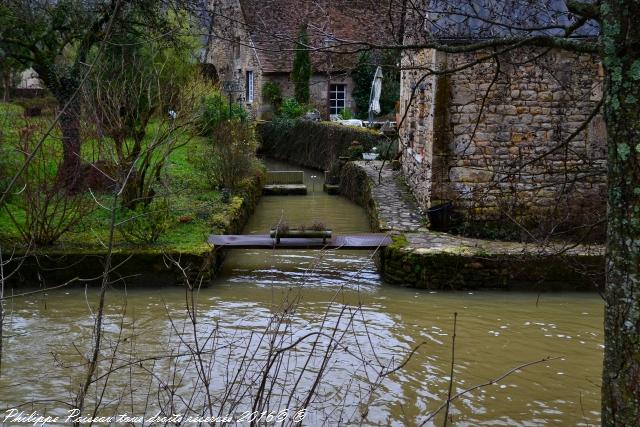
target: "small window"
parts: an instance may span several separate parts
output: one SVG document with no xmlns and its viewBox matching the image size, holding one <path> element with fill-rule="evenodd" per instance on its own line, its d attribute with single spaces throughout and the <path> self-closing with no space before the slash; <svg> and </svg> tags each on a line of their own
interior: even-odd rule
<svg viewBox="0 0 640 427">
<path fill-rule="evenodd" d="M 254 100 L 254 75 L 253 71 L 247 71 L 246 74 L 246 99 L 248 103 L 252 103 Z"/>
<path fill-rule="evenodd" d="M 240 37 L 236 36 L 234 39 L 233 48 L 233 54 L 235 59 L 240 59 L 241 43 Z"/>
<path fill-rule="evenodd" d="M 331 115 L 336 115 L 341 113 L 345 109 L 346 105 L 346 84 L 331 84 L 329 87 L 329 110 Z"/>
</svg>

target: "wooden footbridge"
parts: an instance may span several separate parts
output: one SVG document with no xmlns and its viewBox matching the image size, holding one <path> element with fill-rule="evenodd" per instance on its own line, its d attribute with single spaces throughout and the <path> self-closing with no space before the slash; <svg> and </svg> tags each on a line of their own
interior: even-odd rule
<svg viewBox="0 0 640 427">
<path fill-rule="evenodd" d="M 208 241 L 211 244 L 218 247 L 223 247 L 231 249 L 338 249 L 361 250 L 373 250 L 387 246 L 392 243 L 390 237 L 385 234 L 378 234 L 371 233 L 367 234 L 345 235 L 337 235 L 323 242 L 323 239 L 313 238 L 293 238 L 281 237 L 279 243 L 269 235 L 210 235 Z"/>
</svg>

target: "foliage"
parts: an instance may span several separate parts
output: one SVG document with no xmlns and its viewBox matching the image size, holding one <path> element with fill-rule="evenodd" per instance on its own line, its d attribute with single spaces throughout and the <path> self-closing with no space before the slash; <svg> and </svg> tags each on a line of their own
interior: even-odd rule
<svg viewBox="0 0 640 427">
<path fill-rule="evenodd" d="M 352 144 L 349 148 L 348 150 L 349 156 L 351 160 L 360 160 L 362 159 L 362 155 L 365 151 L 364 147 L 360 144 Z"/>
<path fill-rule="evenodd" d="M 384 63 L 382 86 L 380 99 L 381 113 L 383 116 L 395 112 L 395 106 L 400 96 L 400 71 L 398 65 L 400 62 L 400 57 L 401 53 L 398 51 L 392 50 L 390 51 L 386 51 L 383 56 L 383 65 Z"/>
<path fill-rule="evenodd" d="M 353 141 L 357 141 L 368 150 L 377 145 L 382 137 L 380 133 L 369 129 L 347 126 L 329 122 L 316 122 L 305 120 L 275 120 L 259 127 L 262 150 L 265 155 L 305 166 L 324 170 L 328 170 L 337 161 L 339 156 L 349 156 L 349 148 Z"/>
<path fill-rule="evenodd" d="M 350 120 L 354 118 L 354 116 L 352 112 L 349 108 L 345 108 L 341 110 L 339 116 L 341 120 Z"/>
<path fill-rule="evenodd" d="M 231 120 L 237 120 L 244 121 L 248 120 L 248 115 L 242 106 L 236 103 L 229 103 L 220 92 L 216 91 L 211 94 L 207 95 L 202 98 L 202 111 L 200 117 L 200 127 L 203 135 L 210 135 L 220 123 Z"/>
<path fill-rule="evenodd" d="M 313 231 L 324 231 L 328 229 L 328 228 L 324 222 L 316 220 L 306 227 L 306 229 Z"/>
<path fill-rule="evenodd" d="M 18 98 L 11 100 L 14 104 L 22 106 L 24 109 L 31 108 L 38 108 L 42 109 L 42 114 L 53 114 L 57 106 L 57 102 L 54 97 L 48 96 L 43 97 L 29 98 Z"/>
<path fill-rule="evenodd" d="M 370 51 L 365 51 L 359 54 L 357 63 L 351 73 L 354 84 L 354 88 L 352 94 L 356 107 L 356 116 L 361 119 L 366 119 L 369 106 L 369 100 L 372 82 L 375 72 L 376 67 L 371 60 L 372 56 Z"/>
<path fill-rule="evenodd" d="M 359 54 L 356 66 L 352 69 L 351 76 L 354 82 L 354 88 L 352 94 L 357 108 L 356 117 L 360 119 L 367 119 L 368 115 L 369 101 L 373 79 L 377 65 L 383 66 L 383 71 L 382 88 L 380 98 L 381 115 L 389 114 L 395 111 L 395 103 L 399 99 L 400 85 L 400 73 L 397 66 L 400 58 L 399 52 L 395 51 L 384 52 L 366 51 Z"/>
<path fill-rule="evenodd" d="M 149 246 L 140 240 L 133 246 L 129 243 L 125 250 L 129 252 L 160 253 L 164 251 L 175 251 L 198 254 L 208 254 L 210 250 L 205 238 L 212 230 L 213 219 L 218 218 L 221 225 L 220 233 L 229 232 L 237 222 L 238 215 L 244 215 L 241 207 L 242 198 L 235 196 L 231 198 L 232 203 L 226 204 L 222 202 L 219 192 L 208 187 L 206 177 L 196 167 L 194 158 L 199 158 L 208 143 L 202 136 L 176 135 L 179 139 L 165 161 L 161 182 L 153 182 L 152 186 L 161 196 L 156 196 L 150 206 L 151 210 L 166 198 L 169 205 L 171 218 L 190 216 L 194 220 L 185 224 L 171 220 L 171 227 L 162 233 L 154 245 Z M 100 242 L 106 242 L 109 237 L 110 216 L 108 211 L 96 208 L 95 199 L 86 194 L 71 203 L 69 209 L 81 202 L 80 219 L 58 238 L 54 247 L 45 248 L 47 252 L 57 251 L 73 253 L 99 250 L 103 248 Z M 12 175 L 22 163 L 24 156 L 17 150 L 20 131 L 29 123 L 37 125 L 36 134 L 41 133 L 50 123 L 51 118 L 46 116 L 30 119 L 24 119 L 21 106 L 0 103 L 0 163 L 7 165 L 7 170 L 0 165 L 0 175 Z M 0 244 L 7 242 L 25 241 L 10 216 L 23 225 L 26 215 L 22 192 L 12 197 L 0 211 Z M 54 130 L 53 135 L 45 141 L 45 151 L 53 161 L 49 162 L 51 169 L 46 176 L 55 177 L 55 168 L 61 158 L 59 132 Z M 82 152 L 83 158 L 90 158 L 95 151 L 100 152 L 107 140 L 92 140 L 88 137 Z M 250 183 L 246 180 L 242 182 L 244 203 L 255 203 L 246 201 L 259 193 L 259 186 L 254 178 Z M 162 124 L 162 119 L 152 118 L 143 141 L 143 147 L 153 142 L 153 136 Z M 110 195 L 94 192 L 97 200 L 105 206 L 110 202 Z M 120 231 L 115 236 L 116 249 L 127 242 Z M 119 220 L 125 219 L 126 210 L 121 208 Z M 14 193 L 22 189 L 22 182 L 17 183 Z M 201 94 L 206 92 L 204 86 L 196 91 Z M 85 171 L 91 171 L 92 167 L 86 166 Z"/>
<path fill-rule="evenodd" d="M 158 2 L 146 0 L 133 0 L 125 3 L 106 0 L 97 0 L 86 2 L 63 1 L 47 2 L 34 2 L 26 0 L 17 0 L 3 3 L 0 10 L 0 49 L 7 58 L 17 61 L 24 67 L 32 67 L 46 86 L 57 100 L 59 106 L 69 105 L 60 118 L 60 129 L 64 135 L 62 147 L 65 153 L 57 180 L 68 189 L 75 191 L 82 180 L 81 171 L 81 161 L 75 153 L 79 152 L 82 144 L 80 122 L 83 105 L 75 96 L 83 80 L 85 71 L 99 45 L 107 38 L 125 40 L 130 37 L 144 39 L 144 42 L 131 44 L 111 43 L 106 44 L 104 53 L 109 56 L 107 51 L 120 49 L 137 51 L 146 50 L 151 55 L 160 42 L 164 45 L 163 52 L 182 42 L 185 27 L 190 22 L 186 14 L 171 11 L 182 11 L 190 0 L 166 0 L 161 7 Z M 175 56 L 170 68 L 175 69 L 180 64 L 188 64 Z M 123 84 L 124 80 L 118 80 L 112 76 L 111 82 Z M 122 60 L 129 61 L 129 56 L 122 56 Z M 168 65 L 171 61 L 163 61 L 161 65 Z"/>
<path fill-rule="evenodd" d="M 276 83 L 268 81 L 264 85 L 262 91 L 262 95 L 265 101 L 266 101 L 272 105 L 276 111 L 279 110 L 281 104 L 283 100 L 282 93 L 280 86 Z"/>
<path fill-rule="evenodd" d="M 292 98 L 285 98 L 282 103 L 278 112 L 278 117 L 284 119 L 296 119 L 302 117 L 308 110 L 306 106 L 299 103 L 296 99 Z"/>
<path fill-rule="evenodd" d="M 4 103 L 0 103 L 0 195 L 4 192 L 10 182 L 15 171 L 15 159 L 13 156 L 17 142 L 18 125 L 24 123 L 23 113 L 23 109 L 16 105 Z"/>
<path fill-rule="evenodd" d="M 397 142 L 393 139 L 388 139 L 381 141 L 374 149 L 379 155 L 379 160 L 392 160 L 396 157 L 397 153 Z"/>
<path fill-rule="evenodd" d="M 150 205 L 155 193 L 153 187 L 161 177 L 166 158 L 177 145 L 189 141 L 185 136 L 194 134 L 199 112 L 196 107 L 198 99 L 207 87 L 198 77 L 197 65 L 192 59 L 192 40 L 187 38 L 184 42 L 168 46 L 161 42 L 127 35 L 118 38 L 122 43 L 106 49 L 97 71 L 91 78 L 84 93 L 84 99 L 90 122 L 95 123 L 96 135 L 100 142 L 101 154 L 105 159 L 115 159 L 117 174 L 124 186 L 122 205 L 133 210 L 139 203 Z M 175 117 L 169 117 L 168 110 L 175 112 Z M 153 117 L 157 118 L 153 126 L 149 126 Z"/>
<path fill-rule="evenodd" d="M 295 55 L 294 57 L 291 78 L 294 84 L 294 89 L 295 99 L 301 104 L 305 104 L 309 102 L 310 96 L 309 84 L 312 71 L 310 54 L 308 46 L 309 42 L 306 25 L 301 27 L 295 46 Z"/>
<path fill-rule="evenodd" d="M 170 207 L 166 197 L 159 201 L 147 206 L 139 205 L 132 210 L 124 208 L 120 214 L 120 223 L 118 230 L 122 236 L 127 242 L 135 244 L 149 244 L 156 243 L 162 234 L 169 230 L 175 222 L 171 213 Z"/>
<path fill-rule="evenodd" d="M 12 160 L 9 155 L 9 149 L 6 144 L 2 142 L 2 139 L 0 139 L 0 194 L 2 194 L 8 186 L 12 178 L 11 170 L 12 168 Z"/>
<path fill-rule="evenodd" d="M 18 232 L 20 238 L 26 245 L 45 246 L 52 245 L 66 232 L 81 222 L 83 218 L 91 212 L 94 206 L 91 200 L 83 195 L 72 194 L 68 192 L 58 184 L 56 179 L 61 163 L 58 144 L 45 144 L 38 150 L 26 169 L 20 176 L 16 186 L 21 191 L 12 198 L 14 204 L 20 208 L 21 215 L 17 215 L 8 205 L 3 206 L 13 225 Z M 25 127 L 19 130 L 19 139 L 15 142 L 14 151 L 21 154 L 19 161 L 24 163 L 38 140 L 38 127 L 34 124 L 27 123 Z M 10 147 L 5 147 L 8 152 Z"/>
<path fill-rule="evenodd" d="M 211 187 L 226 188 L 236 190 L 241 189 L 247 178 L 254 176 L 259 168 L 259 163 L 255 155 L 257 147 L 257 142 L 254 129 L 251 123 L 238 120 L 221 122 L 212 132 L 206 147 L 197 162 L 196 166 L 206 177 Z"/>
</svg>

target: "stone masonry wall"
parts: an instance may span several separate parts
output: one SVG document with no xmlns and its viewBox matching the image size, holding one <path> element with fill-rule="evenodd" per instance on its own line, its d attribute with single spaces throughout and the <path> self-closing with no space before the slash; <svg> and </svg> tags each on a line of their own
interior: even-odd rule
<svg viewBox="0 0 640 427">
<path fill-rule="evenodd" d="M 230 94 L 233 101 L 239 103 L 249 112 L 252 117 L 257 118 L 261 109 L 263 78 L 261 67 L 258 57 L 249 33 L 244 25 L 239 25 L 243 18 L 239 0 L 211 0 L 209 7 L 215 24 L 212 29 L 212 33 L 208 46 L 206 62 L 215 66 L 218 78 L 221 82 L 228 81 L 236 81 L 239 86 L 239 91 Z M 252 71 L 254 76 L 253 95 L 253 101 L 249 102 L 247 98 L 247 71 Z M 226 17 L 223 19 L 216 19 L 216 15 Z M 225 95 L 230 95 L 224 91 Z"/>
<path fill-rule="evenodd" d="M 494 59 L 481 61 L 489 52 L 451 55 L 428 50 L 404 59 L 404 66 L 420 66 L 438 70 L 455 69 L 476 61 L 480 63 L 453 73 L 423 78 L 425 70 L 405 70 L 402 77 L 401 106 L 406 118 L 401 130 L 402 141 L 405 146 L 403 157 L 404 172 L 421 206 L 426 208 L 443 200 L 452 201 L 456 207 L 474 220 L 498 219 L 505 215 L 519 219 L 556 218 L 560 221 L 584 223 L 603 214 L 605 196 L 606 147 L 604 121 L 599 114 L 567 144 L 563 144 L 593 113 L 601 97 L 602 72 L 599 63 L 590 55 L 580 55 L 557 51 L 547 53 L 534 49 L 521 49 Z"/>
<path fill-rule="evenodd" d="M 346 85 L 346 96 L 345 105 L 352 111 L 356 110 L 355 101 L 352 96 L 354 85 L 352 78 L 346 75 L 332 76 L 328 76 L 325 74 L 315 74 L 311 76 L 309 85 L 310 91 L 310 104 L 321 113 L 322 119 L 329 120 L 329 84 L 342 84 Z M 268 73 L 263 76 L 263 82 L 270 81 L 278 85 L 282 92 L 283 97 L 294 98 L 294 85 L 288 73 Z M 266 119 L 273 115 L 273 108 L 263 100 L 262 117 Z"/>
<path fill-rule="evenodd" d="M 436 59 L 437 51 L 431 50 L 423 50 L 411 55 L 404 55 L 402 59 L 402 67 L 407 70 L 401 72 L 400 102 L 400 115 L 401 119 L 400 136 L 403 170 L 407 183 L 412 189 L 416 199 L 422 208 L 429 208 L 431 197 L 432 149 L 434 92 L 436 84 L 436 77 L 425 73 L 414 67 L 431 67 Z"/>
</svg>

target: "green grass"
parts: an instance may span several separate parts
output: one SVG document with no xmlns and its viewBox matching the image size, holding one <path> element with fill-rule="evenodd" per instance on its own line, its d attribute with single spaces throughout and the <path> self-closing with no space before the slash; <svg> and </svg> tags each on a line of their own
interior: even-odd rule
<svg viewBox="0 0 640 427">
<path fill-rule="evenodd" d="M 242 197 L 233 197 L 230 203 L 222 203 L 219 192 L 208 185 L 206 178 L 193 162 L 201 152 L 206 141 L 203 137 L 187 137 L 186 144 L 172 152 L 165 165 L 163 179 L 167 187 L 158 186 L 156 200 L 166 198 L 169 208 L 168 219 L 171 225 L 154 244 L 138 244 L 127 242 L 120 233 L 115 233 L 115 252 L 177 252 L 201 254 L 211 250 L 206 241 L 208 234 L 222 232 L 236 214 L 243 202 Z M 85 194 L 85 202 L 91 205 L 90 213 L 84 216 L 81 222 L 63 235 L 53 246 L 45 248 L 50 252 L 91 252 L 103 250 L 109 235 L 110 212 L 96 204 L 90 194 Z M 22 107 L 0 102 L 0 151 L 7 167 L 0 171 L 0 181 L 15 172 L 24 158 L 16 149 L 20 130 L 29 123 L 33 124 L 40 130 L 50 122 L 51 116 L 25 120 L 22 116 Z M 24 222 L 25 214 L 19 195 L 12 197 L 5 207 L 0 208 L 0 243 L 17 244 L 21 241 L 20 234 L 7 211 L 11 212 L 18 222 Z M 83 157 L 88 160 L 95 160 L 95 153 L 99 151 L 96 140 L 86 139 L 83 148 Z M 44 148 L 60 154 L 59 135 L 55 132 L 45 143 Z M 101 205 L 110 206 L 112 197 L 108 194 L 95 195 Z M 151 138 L 159 125 L 155 122 L 149 125 L 147 138 Z M 49 173 L 55 178 L 55 168 Z"/>
</svg>

